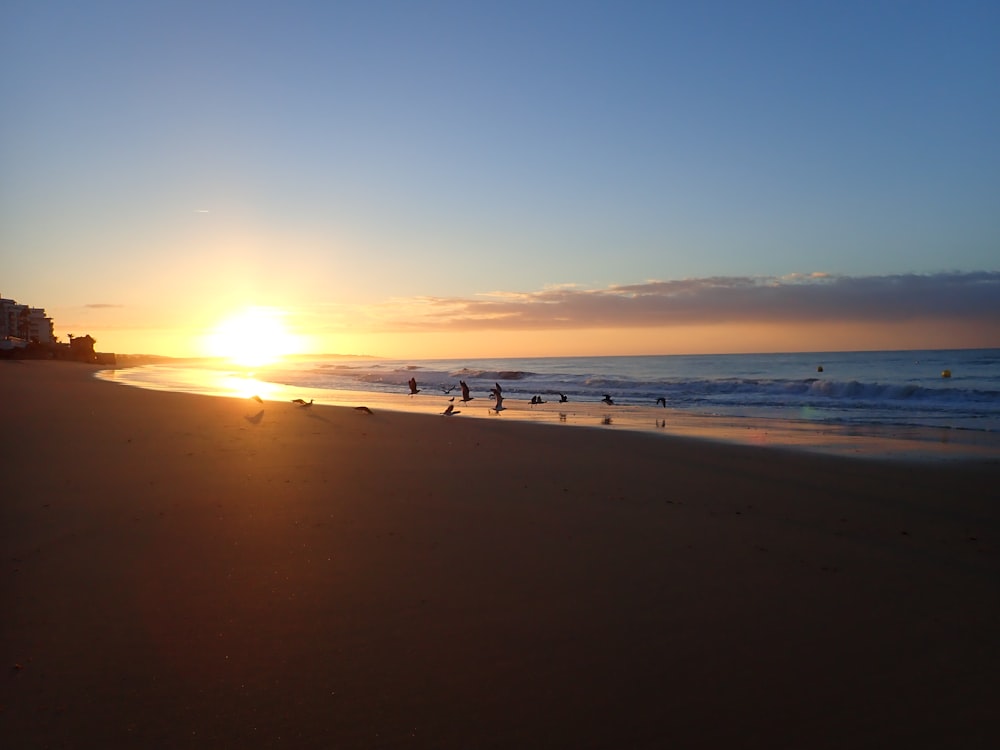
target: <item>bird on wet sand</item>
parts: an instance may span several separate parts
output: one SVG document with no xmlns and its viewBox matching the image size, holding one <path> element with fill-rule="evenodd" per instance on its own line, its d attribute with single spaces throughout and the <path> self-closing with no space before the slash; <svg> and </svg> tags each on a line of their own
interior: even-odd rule
<svg viewBox="0 0 1000 750">
<path fill-rule="evenodd" d="M 453 403 L 449 403 L 445 410 L 442 413 L 443 416 L 450 416 L 460 414 L 460 410 L 455 410 Z"/>
<path fill-rule="evenodd" d="M 364 413 L 369 414 L 373 414 L 372 410 L 368 407 L 363 405 L 361 406 L 354 407 L 355 410 Z"/>
<path fill-rule="evenodd" d="M 488 410 L 499 414 L 500 410 L 501 411 L 507 408 L 503 406 L 503 397 L 501 392 L 498 390 L 493 392 L 496 400 L 495 406 Z"/>
<path fill-rule="evenodd" d="M 569 400 L 565 394 L 559 393 L 559 402 L 561 403 L 565 403 Z"/>
<path fill-rule="evenodd" d="M 420 389 L 417 387 L 417 383 L 414 377 L 411 377 L 408 382 L 408 384 L 410 391 L 410 396 L 414 395 L 418 393 Z"/>
<path fill-rule="evenodd" d="M 292 404 L 293 403 L 303 408 L 307 408 L 312 406 L 314 400 L 312 399 L 308 402 L 304 401 L 304 399 L 299 398 L 292 400 Z"/>
<path fill-rule="evenodd" d="M 613 399 L 611 398 L 610 394 L 604 394 L 604 396 L 602 400 L 602 402 L 609 405 L 613 405 L 614 403 Z"/>
<path fill-rule="evenodd" d="M 461 401 L 465 403 L 474 399 L 470 394 L 470 390 L 469 387 L 464 380 L 460 382 L 462 396 Z"/>
</svg>

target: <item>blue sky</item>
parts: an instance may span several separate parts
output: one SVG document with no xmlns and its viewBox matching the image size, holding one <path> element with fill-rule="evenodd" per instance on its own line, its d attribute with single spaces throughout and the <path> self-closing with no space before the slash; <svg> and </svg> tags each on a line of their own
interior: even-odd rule
<svg viewBox="0 0 1000 750">
<path fill-rule="evenodd" d="M 591 293 L 650 282 L 683 282 L 690 296 L 708 279 L 807 280 L 928 275 L 954 291 L 955 273 L 1000 272 L 1000 4 L 983 2 L 429 3 L 43 2 L 6 2 L 0 12 L 0 85 L 5 115 L 0 121 L 0 294 L 46 308 L 67 326 L 90 326 L 111 343 L 204 325 L 238 305 L 269 305 L 288 310 L 290 320 L 331 337 L 419 330 L 426 303 L 466 310 L 488 299 L 533 299 L 553 289 L 580 293 L 573 331 L 607 324 L 586 314 Z M 1000 345 L 985 309 L 985 344 Z M 809 312 L 788 302 L 789 326 Z M 744 319 L 757 320 L 755 303 L 747 300 Z M 507 317 L 512 332 L 524 323 L 517 314 Z M 780 337 L 760 345 L 781 349 Z"/>
</svg>

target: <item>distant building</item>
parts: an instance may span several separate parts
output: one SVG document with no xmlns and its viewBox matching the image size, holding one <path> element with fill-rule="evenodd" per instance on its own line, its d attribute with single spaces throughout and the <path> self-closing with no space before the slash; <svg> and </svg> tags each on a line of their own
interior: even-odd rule
<svg viewBox="0 0 1000 750">
<path fill-rule="evenodd" d="M 89 335 L 77 337 L 69 334 L 69 343 L 60 343 L 54 333 L 53 320 L 45 314 L 45 309 L 19 304 L 14 300 L 0 297 L 0 358 L 73 360 L 106 365 L 116 365 L 116 357 L 114 353 L 95 352 L 95 339 Z"/>
<path fill-rule="evenodd" d="M 0 297 L 0 338 L 5 340 L 16 336 L 17 326 L 17 303 L 13 300 Z"/>
<path fill-rule="evenodd" d="M 45 344 L 51 344 L 55 342 L 54 329 L 54 325 L 52 319 L 46 316 L 44 308 L 29 308 L 27 326 L 28 324 L 28 340 L 33 342 Z"/>
<path fill-rule="evenodd" d="M 94 347 L 96 340 L 89 335 L 79 337 L 69 336 L 69 347 L 72 359 L 80 361 L 89 362 L 97 361 L 97 356 L 95 352 Z"/>
<path fill-rule="evenodd" d="M 45 313 L 44 308 L 34 308 L 18 303 L 12 299 L 0 298 L 0 340 L 15 343 L 27 343 L 50 344 L 55 343 L 54 327 L 53 322 Z"/>
</svg>

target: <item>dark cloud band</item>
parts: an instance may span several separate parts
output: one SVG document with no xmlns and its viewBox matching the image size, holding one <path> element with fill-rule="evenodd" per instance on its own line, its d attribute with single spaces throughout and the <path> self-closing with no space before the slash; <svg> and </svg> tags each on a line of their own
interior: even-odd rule
<svg viewBox="0 0 1000 750">
<path fill-rule="evenodd" d="M 819 274 L 784 277 L 719 277 L 618 285 L 598 290 L 562 287 L 527 293 L 495 293 L 472 299 L 427 297 L 411 301 L 404 320 L 391 313 L 381 322 L 397 330 L 554 329 L 581 329 L 597 327 L 644 327 L 730 323 L 805 323 L 809 322 L 892 323 L 929 319 L 973 322 L 1000 326 L 1000 272 L 977 272 L 854 277 Z"/>
</svg>

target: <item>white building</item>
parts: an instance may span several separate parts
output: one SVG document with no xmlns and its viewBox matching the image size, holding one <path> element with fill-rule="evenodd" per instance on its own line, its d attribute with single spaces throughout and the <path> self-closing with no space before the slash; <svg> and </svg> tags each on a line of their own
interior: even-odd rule
<svg viewBox="0 0 1000 750">
<path fill-rule="evenodd" d="M 55 339 L 54 334 L 54 328 L 52 319 L 46 316 L 44 308 L 29 308 L 27 317 L 28 333 L 27 337 L 29 341 L 36 341 L 43 344 L 49 344 L 54 343 Z"/>
<path fill-rule="evenodd" d="M 45 313 L 44 308 L 34 308 L 18 303 L 12 299 L 0 298 L 0 340 L 7 341 L 15 339 L 24 342 L 35 341 L 46 344 L 50 344 L 55 342 L 53 321 Z"/>
<path fill-rule="evenodd" d="M 16 337 L 18 316 L 18 305 L 13 299 L 0 298 L 0 340 L 4 340 L 12 337 Z"/>
</svg>

